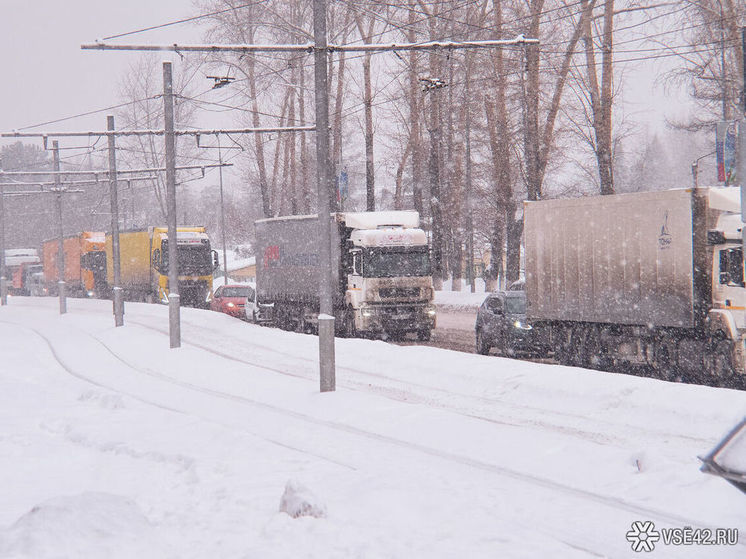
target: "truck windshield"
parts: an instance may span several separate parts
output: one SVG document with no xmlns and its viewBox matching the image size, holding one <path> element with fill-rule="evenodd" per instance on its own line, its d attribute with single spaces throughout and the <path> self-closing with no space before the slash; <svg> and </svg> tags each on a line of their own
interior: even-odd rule
<svg viewBox="0 0 746 559">
<path fill-rule="evenodd" d="M 408 248 L 399 247 L 395 248 L 369 248 L 364 251 L 363 262 L 363 276 L 368 277 L 402 277 L 427 276 L 431 274 L 429 252 L 426 247 Z"/>
<path fill-rule="evenodd" d="M 209 242 L 205 242 L 201 244 L 187 245 L 177 244 L 178 252 L 178 257 L 179 275 L 212 275 L 212 267 L 211 252 Z M 167 267 L 169 251 L 168 243 L 165 239 L 162 243 L 162 250 L 164 266 L 164 273 L 167 273 L 168 267 Z"/>
</svg>

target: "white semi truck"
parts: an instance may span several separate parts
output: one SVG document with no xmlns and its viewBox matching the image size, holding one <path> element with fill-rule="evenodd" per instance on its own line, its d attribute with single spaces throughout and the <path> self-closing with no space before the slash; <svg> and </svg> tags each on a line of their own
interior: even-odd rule
<svg viewBox="0 0 746 559">
<path fill-rule="evenodd" d="M 620 364 L 653 365 L 662 378 L 686 377 L 701 382 L 729 385 L 745 373 L 746 310 L 740 193 L 739 189 L 713 187 L 529 202 L 524 207 L 525 259 L 528 315 L 563 364 L 605 369 Z"/>
<path fill-rule="evenodd" d="M 359 335 L 400 338 L 411 332 L 416 334 L 420 340 L 428 340 L 436 322 L 430 261 L 430 249 L 425 232 L 419 228 L 419 217 L 416 211 L 383 211 L 379 212 L 347 212 L 333 214 L 331 222 L 332 232 L 332 275 L 335 288 L 333 302 L 338 333 L 351 337 Z M 282 328 L 303 331 L 316 330 L 319 307 L 319 240 L 317 215 L 263 219 L 255 222 L 257 245 L 257 304 L 273 309 L 274 321 Z"/>
</svg>

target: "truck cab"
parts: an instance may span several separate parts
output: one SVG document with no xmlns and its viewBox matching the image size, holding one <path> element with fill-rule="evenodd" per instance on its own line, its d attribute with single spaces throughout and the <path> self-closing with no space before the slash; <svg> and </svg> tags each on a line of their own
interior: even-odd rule
<svg viewBox="0 0 746 559">
<path fill-rule="evenodd" d="M 746 341 L 746 286 L 744 275 L 743 245 L 741 238 L 742 221 L 740 213 L 722 213 L 718 216 L 715 230 L 708 231 L 708 242 L 712 251 L 712 303 L 707 320 L 711 337 L 723 339 L 722 345 L 732 347 L 732 361 L 734 368 L 743 370 L 743 366 L 746 359 L 744 348 Z M 718 347 L 711 348 L 717 352 Z"/>
<path fill-rule="evenodd" d="M 218 266 L 218 253 L 211 249 L 209 239 L 204 227 L 178 227 L 176 245 L 179 276 L 179 294 L 183 305 L 207 308 L 212 294 L 212 274 Z M 159 301 L 168 303 L 169 286 L 168 282 L 169 258 L 171 249 L 166 228 L 155 227 L 152 232 L 151 245 L 151 258 L 153 271 L 152 282 Z"/>
<path fill-rule="evenodd" d="M 416 334 L 420 340 L 428 340 L 435 326 L 436 314 L 433 304 L 433 290 L 428 240 L 424 231 L 418 228 L 418 215 L 413 212 L 371 212 L 357 214 L 351 213 L 344 214 L 346 253 L 342 260 L 346 263 L 345 310 L 344 322 L 347 335 L 355 335 L 359 332 L 381 333 L 395 339 L 400 338 L 411 332 Z"/>
</svg>

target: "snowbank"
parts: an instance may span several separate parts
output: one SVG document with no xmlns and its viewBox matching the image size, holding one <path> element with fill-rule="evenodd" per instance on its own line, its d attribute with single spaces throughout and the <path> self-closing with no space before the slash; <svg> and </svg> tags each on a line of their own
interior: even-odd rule
<svg viewBox="0 0 746 559">
<path fill-rule="evenodd" d="M 154 528 L 134 502 L 119 496 L 103 493 L 84 493 L 77 495 L 56 497 L 36 505 L 21 517 L 9 528 L 0 532 L 0 557 L 44 559 L 61 558 L 99 558 L 128 559 L 145 555 L 152 558 L 158 553 L 166 554 L 167 550 L 158 540 Z"/>
<path fill-rule="evenodd" d="M 326 516 L 326 508 L 310 490 L 298 481 L 294 480 L 289 480 L 286 485 L 285 489 L 280 502 L 279 511 L 285 513 L 294 518 L 305 516 L 309 516 L 317 518 L 322 518 Z"/>
<path fill-rule="evenodd" d="M 195 559 L 401 557 L 453 558 L 632 557 L 626 534 L 632 522 L 652 520 L 657 527 L 743 527 L 746 523 L 745 497 L 724 480 L 700 473 L 697 456 L 706 454 L 746 412 L 746 393 L 566 367 L 358 339 L 336 340 L 337 392 L 319 394 L 318 338 L 244 323 L 221 314 L 182 308 L 182 348 L 169 350 L 168 310 L 165 306 L 127 303 L 123 328 L 114 328 L 109 301 L 68 299 L 68 314 L 59 316 L 57 299 L 13 297 L 0 311 L 0 470 L 3 483 L 0 531 L 0 557 L 51 558 L 53 549 L 73 550 L 63 557 L 118 557 Z M 658 541 L 655 557 L 744 557 L 746 536 L 738 546 L 667 548 Z M 288 511 L 327 510 L 322 520 L 278 513 L 278 500 L 289 479 L 302 479 L 324 502 L 290 486 L 283 505 Z"/>
</svg>

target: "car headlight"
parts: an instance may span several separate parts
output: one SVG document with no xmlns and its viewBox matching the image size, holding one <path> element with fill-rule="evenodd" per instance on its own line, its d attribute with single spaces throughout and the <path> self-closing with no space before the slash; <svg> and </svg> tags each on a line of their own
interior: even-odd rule
<svg viewBox="0 0 746 559">
<path fill-rule="evenodd" d="M 437 311 L 435 306 L 429 306 L 426 311 L 429 316 L 435 316 Z"/>
<path fill-rule="evenodd" d="M 235 306 L 236 305 L 232 302 L 228 302 L 226 306 L 230 308 L 234 308 Z"/>
</svg>

